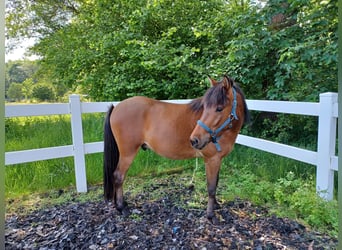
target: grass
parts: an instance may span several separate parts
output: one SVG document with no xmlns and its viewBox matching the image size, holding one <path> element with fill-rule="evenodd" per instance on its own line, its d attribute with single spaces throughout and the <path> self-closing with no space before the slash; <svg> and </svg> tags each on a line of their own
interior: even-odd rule
<svg viewBox="0 0 342 250">
<path fill-rule="evenodd" d="M 6 197 L 13 197 L 34 192 L 40 192 L 52 189 L 58 189 L 75 185 L 74 166 L 73 157 L 56 159 L 6 166 L 5 172 L 6 178 L 5 177 Z M 42 117 L 16 118 L 6 119 L 6 123 L 5 127 L 6 131 L 6 152 L 56 146 L 70 145 L 72 143 L 71 132 L 70 117 L 66 115 L 56 116 Z M 177 167 L 187 167 L 192 164 L 192 161 L 173 161 L 158 157 L 153 152 L 139 152 L 128 173 L 129 176 L 135 176 L 143 174 L 157 175 L 166 169 L 171 169 Z M 87 114 L 83 116 L 83 124 L 84 142 L 103 141 L 103 114 Z M 90 185 L 102 182 L 102 153 L 86 155 L 86 165 L 87 181 Z"/>
<path fill-rule="evenodd" d="M 253 203 L 269 207 L 271 211 L 279 215 L 298 219 L 304 223 L 332 235 L 337 235 L 337 201 L 325 202 L 316 195 L 315 188 L 315 167 L 310 165 L 239 145 L 236 145 L 233 151 L 222 163 L 218 193 L 220 199 L 231 200 L 238 197 L 252 201 Z M 70 190 L 75 193 L 75 179 L 73 158 L 69 157 L 44 161 L 6 166 L 5 171 L 5 179 L 6 197 L 8 202 L 18 200 L 28 206 L 32 202 L 31 194 L 42 194 L 49 192 L 48 197 L 55 202 L 69 201 L 75 194 L 69 196 L 67 191 L 59 201 L 59 190 Z M 12 151 L 55 146 L 70 145 L 71 141 L 70 116 L 64 115 L 61 116 L 18 118 L 6 119 L 6 151 Z M 201 159 L 177 161 L 165 159 L 156 155 L 150 151 L 140 151 L 134 161 L 128 173 L 128 181 L 124 184 L 129 186 L 129 191 L 134 192 L 134 187 L 151 182 L 156 176 L 182 172 L 187 176 L 191 176 L 196 188 L 195 198 L 191 204 L 196 207 L 206 202 L 206 185 L 204 165 Z M 103 114 L 88 114 L 83 116 L 83 122 L 84 142 L 102 141 Z M 89 187 L 102 184 L 102 153 L 86 155 L 86 164 L 87 180 Z M 86 195 L 79 194 L 78 199 L 88 199 Z"/>
</svg>

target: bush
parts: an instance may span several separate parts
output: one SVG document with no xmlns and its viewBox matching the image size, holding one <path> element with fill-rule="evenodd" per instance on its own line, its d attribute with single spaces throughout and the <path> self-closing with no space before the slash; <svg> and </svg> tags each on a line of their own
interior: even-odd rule
<svg viewBox="0 0 342 250">
<path fill-rule="evenodd" d="M 55 92 L 52 86 L 50 86 L 46 84 L 38 84 L 34 87 L 33 88 L 32 93 L 32 97 L 35 98 L 40 101 L 51 101 L 55 100 Z"/>
</svg>

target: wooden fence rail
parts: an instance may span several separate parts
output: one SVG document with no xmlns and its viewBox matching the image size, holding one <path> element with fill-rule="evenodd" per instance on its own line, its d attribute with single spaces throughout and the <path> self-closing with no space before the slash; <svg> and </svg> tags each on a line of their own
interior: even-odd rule
<svg viewBox="0 0 342 250">
<path fill-rule="evenodd" d="M 334 171 L 338 171 L 338 158 L 335 154 L 336 137 L 336 133 L 338 113 L 337 93 L 321 93 L 319 103 L 295 102 L 275 101 L 247 100 L 247 104 L 250 110 L 251 110 L 313 116 L 318 116 L 318 142 L 317 151 L 312 151 L 266 140 L 243 135 L 240 134 L 237 139 L 237 143 L 282 156 L 311 164 L 316 166 L 316 172 L 317 176 L 316 187 L 317 192 L 324 198 L 328 200 L 333 199 L 334 177 Z M 5 117 L 39 116 L 58 115 L 63 115 L 67 114 L 71 115 L 72 145 L 8 152 L 5 153 L 5 164 L 10 165 L 29 162 L 73 156 L 74 160 L 76 180 L 76 187 L 78 192 L 87 192 L 87 186 L 85 166 L 85 155 L 93 153 L 103 152 L 103 142 L 98 142 L 84 143 L 83 139 L 82 114 L 89 113 L 106 112 L 109 106 L 119 102 L 98 102 L 94 103 L 80 102 L 80 95 L 71 95 L 69 98 L 69 103 L 45 104 L 17 105 L 6 105 L 5 110 Z M 191 100 L 171 100 L 167 102 L 180 103 L 187 103 Z"/>
</svg>

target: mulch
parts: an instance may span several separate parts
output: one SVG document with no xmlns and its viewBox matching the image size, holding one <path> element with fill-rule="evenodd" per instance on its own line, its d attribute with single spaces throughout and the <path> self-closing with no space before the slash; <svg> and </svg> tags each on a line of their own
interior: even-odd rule
<svg viewBox="0 0 342 250">
<path fill-rule="evenodd" d="M 310 230 L 296 221 L 271 215 L 267 209 L 255 206 L 249 202 L 239 199 L 221 204 L 221 208 L 217 210 L 215 218 L 210 221 L 206 218 L 205 209 L 205 204 L 200 208 L 194 208 L 186 203 L 191 201 L 194 191 L 194 186 L 178 185 L 169 180 L 167 184 L 161 182 L 147 187 L 140 193 L 134 195 L 127 192 L 126 196 L 129 206 L 129 212 L 123 214 L 118 212 L 111 203 L 100 200 L 84 202 L 71 202 L 38 210 L 25 215 L 11 214 L 6 217 L 5 234 L 5 249 L 37 249 L 41 250 L 54 249 L 196 249 L 254 249 L 258 250 L 267 249 L 337 249 L 337 239 Z M 156 191 L 160 193 L 159 197 L 154 197 L 150 194 Z"/>
</svg>

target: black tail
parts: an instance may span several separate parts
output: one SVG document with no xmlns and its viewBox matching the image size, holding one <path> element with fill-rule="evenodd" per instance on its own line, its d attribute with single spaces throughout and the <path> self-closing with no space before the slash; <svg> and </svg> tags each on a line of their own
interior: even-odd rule
<svg viewBox="0 0 342 250">
<path fill-rule="evenodd" d="M 106 116 L 104 127 L 104 155 L 103 164 L 104 180 L 103 178 L 104 184 L 104 196 L 106 200 L 114 200 L 115 196 L 114 183 L 114 178 L 113 174 L 117 166 L 119 159 L 119 152 L 116 141 L 112 132 L 110 124 L 110 117 L 114 108 L 113 104 L 109 109 Z"/>
</svg>

